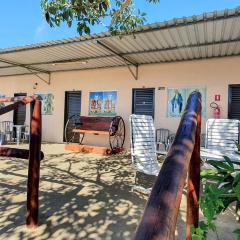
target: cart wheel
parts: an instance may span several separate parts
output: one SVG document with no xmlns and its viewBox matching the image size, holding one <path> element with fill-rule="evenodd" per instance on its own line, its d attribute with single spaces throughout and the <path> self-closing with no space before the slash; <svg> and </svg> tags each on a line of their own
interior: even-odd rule
<svg viewBox="0 0 240 240">
<path fill-rule="evenodd" d="M 109 133 L 109 139 L 110 147 L 113 153 L 117 153 L 120 149 L 122 149 L 124 144 L 125 138 L 125 125 L 124 121 L 121 116 L 117 116 L 115 117 L 114 117 L 111 123 Z"/>
<path fill-rule="evenodd" d="M 64 134 L 65 140 L 68 143 L 77 143 L 81 144 L 83 140 L 84 136 L 84 134 L 81 134 L 73 132 L 73 129 L 77 129 L 80 128 L 81 123 L 80 120 L 80 115 L 72 115 L 68 120 L 65 126 Z"/>
</svg>

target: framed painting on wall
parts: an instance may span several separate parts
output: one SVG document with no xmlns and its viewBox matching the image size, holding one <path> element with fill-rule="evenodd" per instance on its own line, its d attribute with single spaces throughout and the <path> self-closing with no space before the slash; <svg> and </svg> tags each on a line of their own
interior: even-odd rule
<svg viewBox="0 0 240 240">
<path fill-rule="evenodd" d="M 89 115 L 92 116 L 115 116 L 117 115 L 116 111 L 117 99 L 117 91 L 98 91 L 94 92 L 90 92 L 89 95 Z"/>
<path fill-rule="evenodd" d="M 181 117 L 183 113 L 188 98 L 191 93 L 196 90 L 200 92 L 202 96 L 202 117 L 206 117 L 206 87 L 187 87 L 185 88 L 169 88 L 168 91 L 168 96 L 167 117 Z"/>
<path fill-rule="evenodd" d="M 36 93 L 35 95 L 39 97 L 42 103 L 42 107 L 41 105 L 42 111 L 42 115 L 52 115 L 54 110 L 53 104 L 54 96 L 52 93 L 47 93 L 49 94 L 43 93 Z"/>
<path fill-rule="evenodd" d="M 182 115 L 186 101 L 186 89 L 184 88 L 169 88 L 168 91 L 168 96 L 167 117 L 179 117 Z"/>
<path fill-rule="evenodd" d="M 1 102 L 0 104 L 0 108 L 5 107 L 5 103 Z M 6 96 L 7 95 L 1 94 L 0 93 L 0 98 L 5 98 Z"/>
</svg>

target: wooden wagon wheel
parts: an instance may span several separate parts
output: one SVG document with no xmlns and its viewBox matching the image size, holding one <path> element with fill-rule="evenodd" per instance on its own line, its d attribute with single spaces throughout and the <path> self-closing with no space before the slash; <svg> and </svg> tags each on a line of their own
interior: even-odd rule
<svg viewBox="0 0 240 240">
<path fill-rule="evenodd" d="M 72 115 L 67 121 L 64 132 L 65 140 L 68 143 L 77 143 L 81 144 L 83 140 L 84 136 L 85 135 L 81 133 L 77 133 L 73 132 L 73 129 L 77 129 L 80 128 L 81 123 L 80 120 L 80 115 Z"/>
<path fill-rule="evenodd" d="M 125 139 L 125 125 L 124 121 L 121 116 L 117 116 L 113 118 L 110 126 L 109 135 L 109 141 L 112 152 L 114 153 L 118 152 L 121 148 L 123 148 L 124 143 Z"/>
</svg>

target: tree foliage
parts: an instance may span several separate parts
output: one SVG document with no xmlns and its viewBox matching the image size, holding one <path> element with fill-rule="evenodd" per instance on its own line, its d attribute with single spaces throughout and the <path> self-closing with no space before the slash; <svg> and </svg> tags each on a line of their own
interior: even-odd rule
<svg viewBox="0 0 240 240">
<path fill-rule="evenodd" d="M 103 24 L 112 34 L 119 34 L 132 32 L 136 27 L 143 25 L 146 20 L 145 17 L 145 13 L 135 7 L 135 0 L 67 0 L 41 0 L 41 6 L 46 20 L 51 27 L 58 26 L 64 22 L 70 27 L 76 23 L 77 32 L 81 35 L 84 34 L 90 34 L 91 26 Z M 161 0 L 145 0 L 149 3 L 157 3 Z"/>
</svg>

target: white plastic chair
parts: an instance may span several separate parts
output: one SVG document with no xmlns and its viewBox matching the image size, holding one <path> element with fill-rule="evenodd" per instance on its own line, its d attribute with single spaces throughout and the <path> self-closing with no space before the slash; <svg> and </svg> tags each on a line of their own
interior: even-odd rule
<svg viewBox="0 0 240 240">
<path fill-rule="evenodd" d="M 2 121 L 0 124 L 1 133 L 5 135 L 6 141 L 12 141 L 13 135 L 13 122 L 11 121 Z"/>
<path fill-rule="evenodd" d="M 214 160 L 223 161 L 225 156 L 229 157 L 232 161 L 236 161 L 240 162 L 240 155 L 236 152 L 237 150 L 236 143 L 240 144 L 239 143 L 240 120 L 235 119 L 208 119 L 206 125 L 205 148 L 201 148 L 201 157 L 204 161 L 209 159 Z M 208 169 L 215 169 L 211 165 L 206 162 L 203 163 L 203 168 Z M 240 218 L 240 214 L 237 212 L 238 206 L 236 210 L 238 218 Z M 239 165 L 234 164 L 236 168 L 239 168 Z M 239 205 L 239 201 L 237 205 Z"/>
<path fill-rule="evenodd" d="M 157 176 L 160 170 L 160 165 L 157 160 L 156 148 L 155 135 L 155 130 L 152 117 L 144 115 L 138 115 L 132 114 L 134 115 L 130 115 L 129 122 L 130 120 L 131 152 L 132 163 L 137 171 L 143 173 L 147 175 Z M 144 188 L 135 185 L 134 189 L 140 189 L 144 190 Z M 148 193 L 150 189 L 147 189 Z"/>
<path fill-rule="evenodd" d="M 168 143 L 170 132 L 170 130 L 168 129 L 162 128 L 158 128 L 160 129 L 156 129 L 156 148 L 158 152 L 160 151 L 165 152 L 162 154 L 166 155 L 166 152 L 168 147 Z"/>
<path fill-rule="evenodd" d="M 206 125 L 206 133 L 205 148 L 210 149 L 228 151 L 236 151 L 237 149 L 235 143 L 235 142 L 239 143 L 239 131 L 240 121 L 235 119 L 208 119 Z"/>
<path fill-rule="evenodd" d="M 240 122 L 239 120 L 231 119 L 208 119 L 206 125 L 205 143 L 205 147 L 201 149 L 201 157 L 204 159 L 209 159 L 222 160 L 224 155 L 230 156 L 234 161 L 239 161 L 240 157 L 236 152 L 237 148 L 235 143 L 239 143 L 239 138 Z"/>
</svg>

